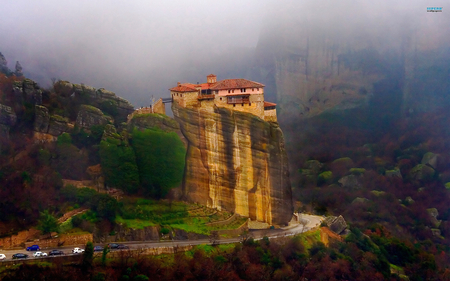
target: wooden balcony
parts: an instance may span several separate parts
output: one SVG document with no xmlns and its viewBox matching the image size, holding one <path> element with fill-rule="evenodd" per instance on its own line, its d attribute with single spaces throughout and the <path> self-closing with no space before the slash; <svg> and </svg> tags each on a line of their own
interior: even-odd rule
<svg viewBox="0 0 450 281">
<path fill-rule="evenodd" d="M 235 97 L 228 97 L 227 102 L 229 104 L 248 104 L 250 103 L 249 98 L 249 96 L 239 96 Z"/>
<path fill-rule="evenodd" d="M 198 94 L 198 100 L 203 100 L 214 99 L 215 97 L 215 95 L 214 94 L 204 95 L 200 94 L 199 96 Z"/>
</svg>

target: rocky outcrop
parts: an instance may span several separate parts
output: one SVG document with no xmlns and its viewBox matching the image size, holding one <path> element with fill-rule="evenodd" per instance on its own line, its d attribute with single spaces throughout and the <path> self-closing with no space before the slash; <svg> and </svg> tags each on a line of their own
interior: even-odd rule
<svg viewBox="0 0 450 281">
<path fill-rule="evenodd" d="M 14 126 L 17 120 L 17 117 L 15 113 L 11 107 L 4 105 L 0 104 L 0 141 L 3 139 L 8 140 L 9 138 L 9 132 L 11 127 Z"/>
<path fill-rule="evenodd" d="M 95 125 L 105 125 L 109 123 L 113 123 L 114 121 L 111 117 L 104 115 L 103 112 L 99 109 L 95 107 L 88 105 L 81 105 L 80 109 L 77 116 L 76 122 L 77 126 L 81 128 L 85 128 L 89 129 L 91 127 Z"/>
<path fill-rule="evenodd" d="M 348 175 L 340 179 L 339 180 L 338 182 L 342 187 L 352 189 L 360 189 L 363 187 L 360 181 L 361 177 L 362 176 L 354 175 Z"/>
<path fill-rule="evenodd" d="M 21 81 L 14 82 L 13 86 L 13 90 L 15 97 L 16 102 L 21 103 L 26 102 L 24 101 L 39 105 L 42 104 L 42 91 L 37 83 L 30 79 L 24 79 Z"/>
<path fill-rule="evenodd" d="M 199 108 L 188 109 L 181 107 L 176 102 L 171 106 L 175 119 L 179 124 L 182 132 L 188 142 L 184 177 L 183 182 L 183 194 L 186 199 L 193 202 L 198 202 L 212 208 L 223 209 L 252 219 L 279 225 L 288 223 L 292 216 L 293 209 L 292 202 L 292 196 L 288 168 L 288 161 L 284 145 L 283 133 L 277 124 L 267 122 L 251 114 L 233 111 L 223 108 L 214 107 L 210 111 Z"/>
<path fill-rule="evenodd" d="M 79 100 L 81 100 L 94 106 L 99 108 L 108 107 L 113 107 L 115 112 L 116 109 L 117 111 L 118 122 L 124 122 L 127 120 L 127 116 L 134 111 L 133 105 L 126 100 L 118 96 L 113 92 L 103 89 L 105 88 L 96 89 L 92 87 L 81 84 L 73 84 L 67 81 L 58 81 L 54 86 L 56 93 L 61 96 L 67 98 L 72 96 Z"/>
<path fill-rule="evenodd" d="M 127 129 L 131 132 L 133 128 L 140 130 L 148 129 L 156 127 L 166 132 L 173 132 L 177 133 L 180 138 L 187 147 L 187 141 L 181 132 L 179 124 L 173 119 L 165 115 L 152 113 L 150 114 L 134 114 L 127 124 Z"/>
<path fill-rule="evenodd" d="M 344 218 L 343 218 L 341 214 L 339 217 L 334 216 L 328 217 L 325 219 L 323 223 L 327 226 L 334 232 L 338 234 L 342 233 L 347 227 L 347 224 Z"/>
<path fill-rule="evenodd" d="M 48 140 L 55 139 L 50 137 L 46 138 L 45 135 L 58 136 L 63 133 L 69 131 L 69 123 L 67 119 L 61 116 L 57 115 L 50 115 L 48 110 L 45 106 L 35 105 L 35 119 L 34 123 L 35 139 L 37 141 L 44 141 L 45 139 L 50 139 Z"/>
</svg>

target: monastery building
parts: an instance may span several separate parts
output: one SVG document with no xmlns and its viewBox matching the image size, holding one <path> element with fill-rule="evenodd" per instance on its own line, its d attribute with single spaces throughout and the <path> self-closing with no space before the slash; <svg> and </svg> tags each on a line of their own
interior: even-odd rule
<svg viewBox="0 0 450 281">
<path fill-rule="evenodd" d="M 202 84 L 180 83 L 177 86 L 170 89 L 172 100 L 177 102 L 181 106 L 189 108 L 203 108 L 207 110 L 213 110 L 214 106 L 227 108 L 233 110 L 250 113 L 255 115 L 266 121 L 273 122 L 277 122 L 276 113 L 276 104 L 264 101 L 264 85 L 256 82 L 244 79 L 226 79 L 218 82 L 215 75 L 211 74 L 207 76 L 207 82 Z"/>
</svg>

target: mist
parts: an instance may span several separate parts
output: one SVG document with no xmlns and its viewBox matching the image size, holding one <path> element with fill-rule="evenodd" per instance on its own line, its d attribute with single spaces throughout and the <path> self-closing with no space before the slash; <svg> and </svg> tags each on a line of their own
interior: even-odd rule
<svg viewBox="0 0 450 281">
<path fill-rule="evenodd" d="M 63 1 L 3 1 L 0 20 L 0 50 L 8 61 L 10 69 L 14 67 L 15 61 L 20 61 L 26 76 L 46 87 L 50 86 L 52 78 L 67 80 L 74 83 L 83 83 L 97 88 L 104 87 L 127 99 L 137 107 L 150 104 L 150 96 L 168 96 L 168 89 L 178 82 L 203 82 L 209 72 L 218 75 L 218 79 L 243 77 L 249 79 L 267 76 L 255 75 L 262 60 L 268 59 L 281 48 L 301 45 L 304 39 L 297 30 L 308 28 L 308 32 L 317 36 L 328 34 L 327 40 L 345 41 L 351 34 L 354 38 L 368 37 L 362 41 L 385 49 L 398 48 L 402 42 L 400 38 L 411 31 L 427 33 L 422 43 L 430 46 L 447 44 L 450 18 L 447 13 L 444 1 L 438 1 L 432 6 L 444 7 L 443 13 L 427 13 L 425 8 L 431 5 L 424 1 L 403 1 L 369 4 L 364 1 L 259 1 L 255 0 L 214 2 L 208 1 Z M 271 50 L 269 57 L 258 57 L 258 52 L 267 48 Z"/>
</svg>

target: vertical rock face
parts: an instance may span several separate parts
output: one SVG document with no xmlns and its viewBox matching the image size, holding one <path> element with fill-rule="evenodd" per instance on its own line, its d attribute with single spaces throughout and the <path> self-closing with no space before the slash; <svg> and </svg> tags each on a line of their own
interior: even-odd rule
<svg viewBox="0 0 450 281">
<path fill-rule="evenodd" d="M 277 124 L 267 122 L 249 113 L 243 113 L 215 107 L 213 111 L 207 111 L 200 108 L 183 108 L 174 101 L 172 108 L 176 122 L 180 123 L 180 128 L 188 143 L 184 178 L 183 183 L 183 195 L 188 200 L 201 203 L 213 208 L 224 209 L 256 220 L 279 225 L 287 223 L 291 219 L 293 210 L 291 189 L 288 168 L 288 161 L 284 145 L 283 133 Z"/>
</svg>

